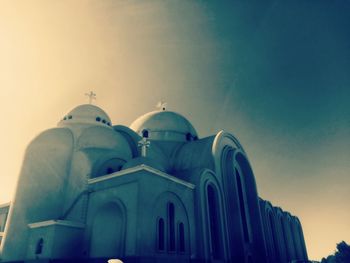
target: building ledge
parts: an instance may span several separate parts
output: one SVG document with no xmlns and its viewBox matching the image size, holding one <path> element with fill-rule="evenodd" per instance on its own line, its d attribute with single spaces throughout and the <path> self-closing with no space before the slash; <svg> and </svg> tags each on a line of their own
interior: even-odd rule
<svg viewBox="0 0 350 263">
<path fill-rule="evenodd" d="M 65 226 L 75 228 L 85 228 L 85 224 L 79 222 L 64 220 L 49 220 L 45 221 L 37 222 L 29 224 L 28 223 L 29 228 L 34 228 L 45 227 L 54 225 Z"/>
<path fill-rule="evenodd" d="M 189 188 L 194 189 L 195 185 L 171 175 L 167 174 L 152 167 L 142 164 L 137 166 L 123 170 L 119 171 L 115 173 L 102 176 L 101 176 L 97 178 L 89 179 L 87 183 L 92 184 L 104 181 L 124 175 L 137 172 L 140 171 L 146 171 L 166 179 L 177 183 L 185 186 Z"/>
</svg>

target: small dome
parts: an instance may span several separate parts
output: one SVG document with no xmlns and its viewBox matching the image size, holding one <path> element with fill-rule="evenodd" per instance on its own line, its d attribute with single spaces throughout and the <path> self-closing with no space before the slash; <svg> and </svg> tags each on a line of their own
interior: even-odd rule
<svg viewBox="0 0 350 263">
<path fill-rule="evenodd" d="M 63 118 L 59 123 L 59 126 L 63 125 L 72 124 L 99 124 L 105 126 L 112 126 L 111 121 L 108 115 L 100 108 L 94 105 L 88 104 L 84 104 L 79 106 L 78 106 L 72 110 L 65 116 Z"/>
<path fill-rule="evenodd" d="M 169 111 L 154 111 L 146 114 L 142 116 L 137 119 L 131 124 L 130 128 L 142 136 L 148 137 L 152 140 L 179 141 L 187 141 L 196 140 L 198 136 L 196 131 L 192 125 L 186 118 L 179 114 L 175 112 Z"/>
</svg>

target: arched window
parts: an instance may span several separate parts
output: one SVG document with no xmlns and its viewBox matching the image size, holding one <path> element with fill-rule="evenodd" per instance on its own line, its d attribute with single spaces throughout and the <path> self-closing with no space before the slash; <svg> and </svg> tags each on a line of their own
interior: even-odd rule
<svg viewBox="0 0 350 263">
<path fill-rule="evenodd" d="M 164 244 L 165 238 L 165 227 L 164 220 L 163 218 L 159 218 L 158 221 L 158 239 L 157 246 L 158 250 L 163 251 L 165 250 L 165 242 Z"/>
<path fill-rule="evenodd" d="M 245 204 L 244 200 L 243 187 L 240 174 L 239 173 L 237 169 L 235 171 L 237 187 L 239 200 L 240 207 L 240 211 L 243 228 L 244 238 L 245 241 L 248 242 L 250 241 L 249 236 L 247 221 L 247 218 Z"/>
<path fill-rule="evenodd" d="M 223 256 L 222 250 L 222 246 L 220 230 L 221 229 L 220 224 L 219 205 L 217 193 L 213 186 L 209 184 L 207 188 L 208 209 L 209 221 L 210 237 L 211 251 L 213 259 L 221 259 Z"/>
<path fill-rule="evenodd" d="M 108 167 L 106 171 L 106 174 L 110 174 L 114 173 L 114 169 L 110 167 Z"/>
<path fill-rule="evenodd" d="M 94 169 L 91 174 L 91 178 L 94 178 L 110 174 L 120 171 L 125 163 L 126 163 L 126 161 L 118 158 L 112 158 L 110 159 L 105 161 L 98 165 Z"/>
<path fill-rule="evenodd" d="M 290 259 L 290 255 L 288 247 L 288 242 L 286 232 L 284 227 L 282 215 L 280 218 L 281 232 L 284 245 L 286 255 L 288 260 Z"/>
<path fill-rule="evenodd" d="M 193 137 L 191 133 L 187 133 L 186 136 L 186 140 L 188 141 L 192 141 L 192 139 Z"/>
<path fill-rule="evenodd" d="M 36 246 L 35 254 L 37 255 L 42 254 L 44 242 L 43 238 L 40 238 L 37 243 Z"/>
<path fill-rule="evenodd" d="M 169 251 L 174 251 L 176 250 L 175 228 L 175 208 L 173 203 L 168 203 L 168 217 L 169 235 Z"/>
<path fill-rule="evenodd" d="M 179 252 L 185 252 L 185 232 L 184 225 L 181 221 L 178 226 L 179 244 Z"/>
<path fill-rule="evenodd" d="M 149 131 L 145 129 L 142 131 L 142 137 L 144 138 L 148 138 L 149 136 Z"/>
<path fill-rule="evenodd" d="M 270 212 L 268 212 L 268 215 L 270 227 L 273 241 L 274 250 L 277 258 L 280 258 L 279 253 L 280 255 L 278 244 L 278 240 L 276 234 L 276 232 L 277 230 L 272 217 L 272 213 Z"/>
<path fill-rule="evenodd" d="M 296 258 L 298 257 L 299 249 L 298 242 L 296 237 L 295 228 L 294 230 L 292 221 L 289 221 L 289 226 L 290 232 L 292 236 L 293 243 L 295 255 L 295 259 Z"/>
</svg>

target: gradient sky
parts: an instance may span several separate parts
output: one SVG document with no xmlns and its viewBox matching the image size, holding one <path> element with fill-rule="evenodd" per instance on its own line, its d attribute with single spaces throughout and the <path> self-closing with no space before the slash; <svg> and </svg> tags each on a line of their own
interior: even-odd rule
<svg viewBox="0 0 350 263">
<path fill-rule="evenodd" d="M 11 201 L 26 145 L 40 132 L 53 126 L 72 108 L 87 101 L 84 93 L 92 90 L 97 93 L 97 104 L 109 114 L 114 124 L 128 125 L 141 114 L 153 110 L 159 100 L 167 100 L 169 109 L 182 113 L 193 123 L 202 138 L 223 129 L 237 136 L 245 148 L 255 173 L 260 196 L 298 216 L 302 222 L 310 259 L 319 259 L 333 252 L 337 243 L 343 240 L 350 243 L 350 25 L 350 1 L 336 1 L 178 1 L 56 0 L 28 1 L 0 0 L 0 80 L 2 123 L 1 150 L 0 203 Z"/>
</svg>

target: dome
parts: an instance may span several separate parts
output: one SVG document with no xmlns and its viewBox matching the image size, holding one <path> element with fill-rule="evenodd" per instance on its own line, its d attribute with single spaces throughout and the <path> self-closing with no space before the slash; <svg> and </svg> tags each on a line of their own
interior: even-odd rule
<svg viewBox="0 0 350 263">
<path fill-rule="evenodd" d="M 198 136 L 196 131 L 190 122 L 184 117 L 178 113 L 170 111 L 154 111 L 146 114 L 140 117 L 133 122 L 130 126 L 130 128 L 142 136 L 144 131 L 146 131 L 146 138 L 148 134 L 148 136 L 151 140 L 180 141 L 187 141 L 196 140 Z"/>
<path fill-rule="evenodd" d="M 112 126 L 111 121 L 108 115 L 100 108 L 94 105 L 88 104 L 84 104 L 79 106 L 78 106 L 72 110 L 65 116 L 63 118 L 59 123 L 59 126 L 63 125 L 74 124 L 91 124 L 107 126 Z"/>
</svg>

